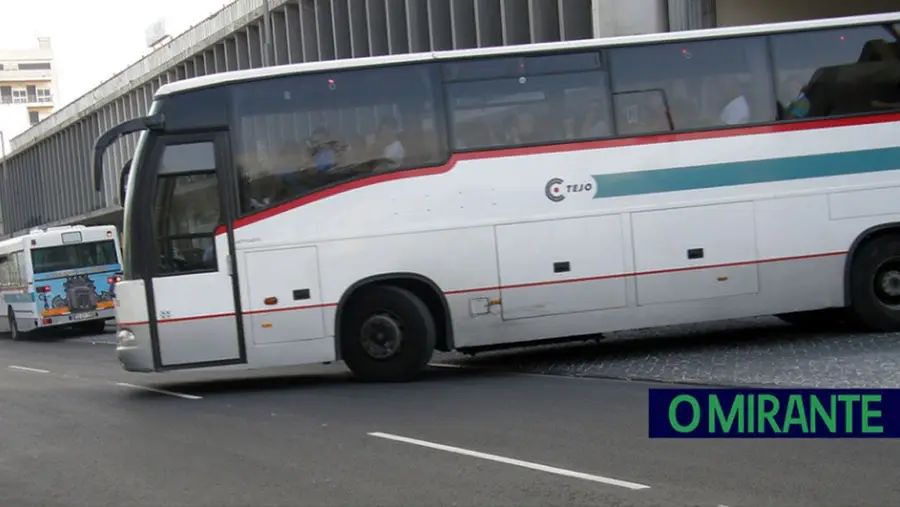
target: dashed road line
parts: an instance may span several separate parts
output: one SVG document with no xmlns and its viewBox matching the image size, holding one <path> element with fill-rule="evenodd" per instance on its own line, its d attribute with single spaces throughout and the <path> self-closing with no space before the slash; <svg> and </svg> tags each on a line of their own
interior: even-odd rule
<svg viewBox="0 0 900 507">
<path fill-rule="evenodd" d="M 180 393 L 144 386 L 120 382 L 116 382 L 116 385 L 129 388 L 157 393 L 180 398 L 192 400 L 198 400 L 202 399 L 202 396 Z"/>
<path fill-rule="evenodd" d="M 14 370 L 31 372 L 36 373 L 48 374 L 51 371 L 42 369 L 28 367 L 16 365 L 9 365 L 8 368 Z"/>
<path fill-rule="evenodd" d="M 96 379 L 102 383 L 113 384 L 122 387 L 147 391 L 174 397 L 191 400 L 198 400 L 203 399 L 202 396 L 193 395 L 144 386 L 122 382 L 112 382 L 108 380 Z M 49 374 L 61 378 L 84 380 L 90 380 L 71 374 L 55 374 L 49 370 L 17 365 L 8 365 L 9 370 L 43 374 Z"/>
<path fill-rule="evenodd" d="M 590 481 L 634 490 L 650 489 L 648 485 L 580 472 L 545 465 L 461 448 L 397 435 L 379 432 L 371 432 L 367 435 L 379 438 L 396 441 L 443 451 L 482 459 L 530 469 L 547 473 Z"/>
</svg>

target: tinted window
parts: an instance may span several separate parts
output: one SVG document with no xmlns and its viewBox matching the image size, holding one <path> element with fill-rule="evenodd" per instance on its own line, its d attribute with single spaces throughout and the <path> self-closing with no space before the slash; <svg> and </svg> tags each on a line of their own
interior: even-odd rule
<svg viewBox="0 0 900 507">
<path fill-rule="evenodd" d="M 163 153 L 158 174 L 168 174 L 215 170 L 215 157 L 214 144 L 211 142 L 202 142 L 200 143 L 194 143 L 170 145 L 166 147 Z"/>
<path fill-rule="evenodd" d="M 6 258 L 0 258 L 0 285 L 7 288 L 21 286 L 21 278 L 18 267 L 18 261 L 20 257 L 21 253 L 10 253 Z"/>
<path fill-rule="evenodd" d="M 449 64 L 444 76 L 467 78 L 446 84 L 456 149 L 472 149 L 562 142 L 583 139 L 600 138 L 612 135 L 607 77 L 599 53 L 570 54 L 514 59 L 499 59 L 494 62 L 495 66 L 487 65 L 492 61 Z M 511 63 L 521 61 L 521 66 Z"/>
<path fill-rule="evenodd" d="M 622 135 L 634 135 L 665 131 L 708 128 L 776 120 L 776 104 L 772 93 L 771 76 L 765 38 L 743 38 L 708 41 L 697 41 L 618 48 L 609 51 L 612 69 L 614 102 L 616 106 L 616 125 Z"/>
<path fill-rule="evenodd" d="M 219 190 L 217 177 L 214 170 L 190 175 L 161 175 L 158 180 L 152 219 L 158 251 L 160 256 L 158 270 L 160 274 L 180 273 L 196 271 L 209 271 L 217 269 L 217 264 L 214 240 L 216 227 L 221 223 Z M 177 148 L 177 146 L 167 146 L 166 150 Z"/>
<path fill-rule="evenodd" d="M 599 53 L 595 52 L 529 56 L 506 58 L 482 58 L 470 60 L 465 60 L 444 64 L 443 73 L 445 82 L 482 80 L 501 78 L 517 78 L 521 76 L 530 76 L 593 70 L 602 70 L 602 64 Z"/>
<path fill-rule="evenodd" d="M 344 181 L 377 173 L 433 165 L 446 159 L 446 150 L 436 98 L 439 92 L 434 85 L 433 67 L 425 65 L 407 65 L 398 67 L 355 70 L 285 77 L 237 85 L 233 91 L 233 106 L 236 116 L 235 162 L 241 176 L 241 206 L 245 213 L 310 193 L 318 189 Z"/>
<path fill-rule="evenodd" d="M 853 27 L 779 35 L 771 38 L 779 102 L 785 119 L 791 119 L 874 112 L 900 108 L 900 61 L 898 57 L 898 43 L 891 25 Z"/>
<path fill-rule="evenodd" d="M 42 62 L 40 63 L 19 63 L 18 67 L 20 71 L 21 70 L 40 70 L 51 69 L 51 64 L 46 62 Z"/>
<path fill-rule="evenodd" d="M 88 267 L 119 264 L 114 241 L 107 240 L 105 241 L 65 245 L 33 249 L 31 253 L 34 273 L 44 273 Z"/>
</svg>

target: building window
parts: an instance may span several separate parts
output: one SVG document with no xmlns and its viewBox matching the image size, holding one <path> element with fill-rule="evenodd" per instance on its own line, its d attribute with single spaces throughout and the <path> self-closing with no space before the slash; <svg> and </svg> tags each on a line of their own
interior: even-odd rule
<svg viewBox="0 0 900 507">
<path fill-rule="evenodd" d="M 42 89 L 40 88 L 36 90 L 37 102 L 52 102 L 52 91 L 49 89 Z"/>
<path fill-rule="evenodd" d="M 29 120 L 31 125 L 34 125 L 40 122 L 40 115 L 38 111 L 30 111 L 28 112 L 29 116 Z"/>
<path fill-rule="evenodd" d="M 27 103 L 27 92 L 23 89 L 13 89 L 12 94 L 12 103 Z"/>
<path fill-rule="evenodd" d="M 48 62 L 37 62 L 33 63 L 18 63 L 18 70 L 47 70 L 51 69 L 51 64 Z"/>
</svg>

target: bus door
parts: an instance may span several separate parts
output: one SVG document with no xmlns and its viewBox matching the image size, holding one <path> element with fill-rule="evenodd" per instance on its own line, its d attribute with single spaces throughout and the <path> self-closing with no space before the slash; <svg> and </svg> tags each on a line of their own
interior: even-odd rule
<svg viewBox="0 0 900 507">
<path fill-rule="evenodd" d="M 234 259 L 234 242 L 231 224 L 235 217 L 235 188 L 227 134 L 223 132 L 198 135 L 164 135 L 156 137 L 148 162 L 156 170 L 145 171 L 154 177 L 151 213 L 145 230 L 153 236 L 142 242 L 155 258 L 145 260 L 149 264 L 148 304 L 155 368 L 159 370 L 247 363 L 240 311 L 240 303 Z"/>
</svg>

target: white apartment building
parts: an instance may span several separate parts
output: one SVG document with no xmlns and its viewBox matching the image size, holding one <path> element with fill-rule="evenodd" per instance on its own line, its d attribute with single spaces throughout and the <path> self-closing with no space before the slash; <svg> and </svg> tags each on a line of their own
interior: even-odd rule
<svg viewBox="0 0 900 507">
<path fill-rule="evenodd" d="M 35 47 L 22 49 L 0 49 L 0 173 L 0 184 L 8 184 L 7 165 L 3 159 L 11 150 L 10 141 L 54 112 L 54 98 L 58 95 L 56 73 L 50 38 L 38 38 Z M 0 234 L 4 229 L 3 219 L 0 215 Z"/>
<path fill-rule="evenodd" d="M 57 94 L 53 52 L 49 38 L 39 38 L 35 47 L 23 49 L 0 49 L 0 128 L 5 146 L 0 147 L 0 157 L 10 151 L 10 140 L 50 115 L 54 109 L 54 99 Z"/>
</svg>

